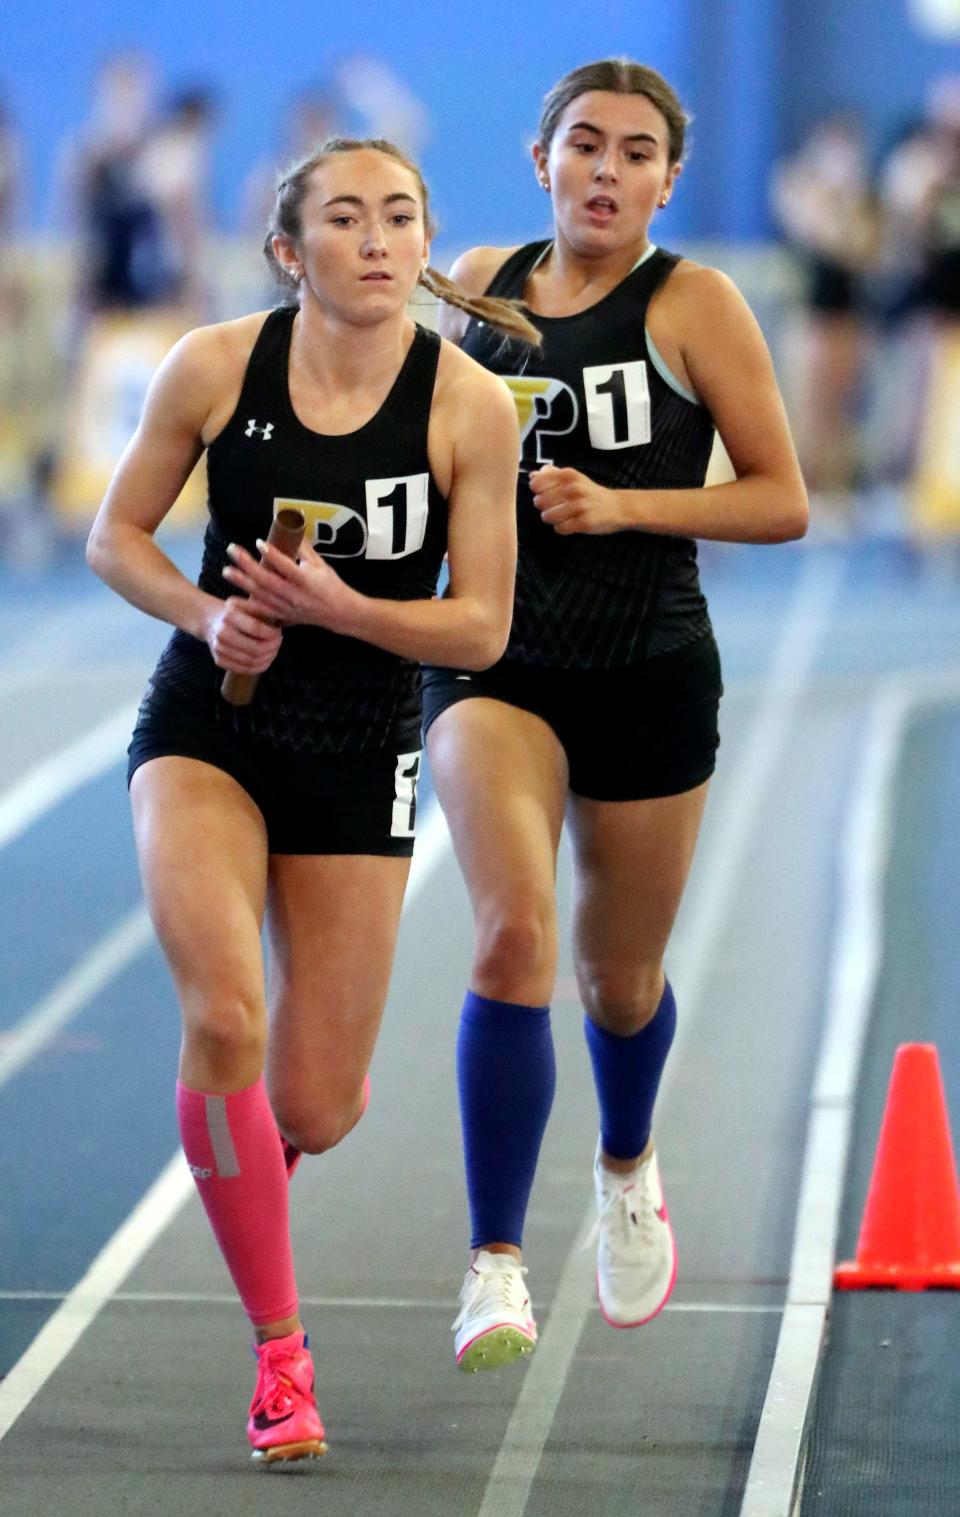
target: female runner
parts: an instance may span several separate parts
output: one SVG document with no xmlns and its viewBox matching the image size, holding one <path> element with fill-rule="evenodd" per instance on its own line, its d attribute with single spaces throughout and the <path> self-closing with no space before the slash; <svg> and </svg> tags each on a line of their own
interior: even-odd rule
<svg viewBox="0 0 960 1517">
<path fill-rule="evenodd" d="M 598 1223 L 597 1289 L 602 1313 L 616 1327 L 639 1326 L 663 1308 L 676 1276 L 676 1256 L 650 1132 L 655 1095 L 674 1032 L 675 1006 L 662 961 L 694 850 L 718 742 L 719 660 L 697 574 L 695 538 L 777 543 L 805 533 L 807 499 L 767 348 L 747 305 L 726 276 L 656 247 L 650 224 L 674 193 L 682 165 L 686 116 L 673 90 L 657 72 L 623 59 L 578 67 L 546 99 L 533 156 L 537 180 L 553 202 L 554 236 L 519 248 L 475 247 L 458 260 L 451 274 L 474 293 L 519 299 L 544 336 L 537 353 L 506 342 L 466 312 L 446 311 L 442 330 L 513 389 L 521 427 L 522 455 L 517 494 L 519 554 L 513 627 L 505 656 L 485 673 L 436 668 L 425 675 L 425 721 L 431 767 L 472 899 L 476 949 L 458 1037 L 458 1076 L 473 1249 L 454 1329 L 456 1360 L 466 1371 L 506 1362 L 531 1350 L 537 1337 L 520 1260 L 524 1216 L 555 1086 L 549 1006 L 556 971 L 555 868 L 561 824 L 567 815 L 575 860 L 572 946 L 601 1118 L 594 1172 Z M 734 463 L 736 481 L 703 488 L 715 428 Z"/>
<path fill-rule="evenodd" d="M 406 303 L 418 283 L 523 339 L 536 331 L 505 302 L 475 300 L 427 267 L 431 225 L 425 186 L 417 168 L 388 142 L 333 140 L 293 169 L 280 185 L 268 253 L 291 292 L 288 305 L 189 333 L 163 363 L 90 536 L 88 561 L 113 590 L 176 629 L 150 681 L 130 750 L 130 784 L 137 848 L 149 909 L 175 981 L 184 1022 L 176 1108 L 186 1157 L 257 1340 L 258 1377 L 247 1428 L 254 1455 L 271 1463 L 323 1453 L 325 1435 L 313 1395 L 313 1367 L 299 1315 L 288 1222 L 288 1174 L 301 1150 L 317 1154 L 336 1145 L 360 1118 L 365 1080 L 384 1005 L 414 834 L 422 658 L 480 670 L 500 657 L 509 628 L 515 552 L 513 494 L 518 432 L 511 397 L 499 379 L 409 318 Z M 199 585 L 183 577 L 153 538 L 202 451 L 207 450 L 210 515 Z M 286 505 L 302 511 L 308 531 L 297 563 L 264 544 L 272 517 Z M 220 694 L 224 671 L 261 676 L 252 705 L 238 709 Z M 259 931 L 265 916 L 273 950 L 269 1018 Z M 444 550 L 449 552 L 450 588 L 444 600 L 434 596 Z"/>
</svg>

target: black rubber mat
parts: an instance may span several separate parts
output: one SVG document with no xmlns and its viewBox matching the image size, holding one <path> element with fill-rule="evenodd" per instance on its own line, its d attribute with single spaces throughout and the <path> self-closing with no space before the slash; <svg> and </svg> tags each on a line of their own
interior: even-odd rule
<svg viewBox="0 0 960 1517">
<path fill-rule="evenodd" d="M 863 1292 L 834 1294 L 829 1339 L 814 1416 L 802 1517 L 950 1517 L 960 1513 L 960 1292 Z M 885 900 L 885 954 L 865 1056 L 840 1233 L 841 1257 L 854 1253 L 896 1046 L 901 1042 L 930 1041 L 938 1046 L 956 1147 L 960 1107 L 960 947 L 955 920 L 948 920 L 946 882 L 960 878 L 960 717 L 951 712 L 919 721 L 905 742 Z"/>
</svg>

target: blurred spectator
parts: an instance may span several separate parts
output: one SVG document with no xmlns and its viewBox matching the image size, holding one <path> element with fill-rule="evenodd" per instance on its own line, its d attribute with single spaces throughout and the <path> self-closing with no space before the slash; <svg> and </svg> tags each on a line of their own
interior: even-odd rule
<svg viewBox="0 0 960 1517">
<path fill-rule="evenodd" d="M 960 75 L 939 80 L 931 92 L 930 101 L 932 134 L 937 156 L 936 170 L 930 190 L 925 228 L 926 276 L 927 301 L 934 315 L 951 323 L 960 322 Z"/>
<path fill-rule="evenodd" d="M 139 156 L 138 178 L 158 222 L 163 245 L 164 292 L 161 298 L 184 306 L 192 319 L 202 319 L 207 304 L 202 279 L 202 255 L 209 228 L 209 176 L 212 135 L 216 117 L 214 92 L 204 87 L 194 87 L 175 96 L 165 116 L 145 139 Z"/>
<path fill-rule="evenodd" d="M 80 329 L 91 311 L 136 308 L 165 297 L 170 285 L 161 220 L 141 175 L 141 156 L 154 122 L 155 82 L 151 63 L 140 53 L 125 52 L 112 55 L 102 64 L 96 77 L 90 121 L 68 140 L 63 151 L 60 180 L 70 226 L 78 245 L 75 322 Z"/>
<path fill-rule="evenodd" d="M 805 325 L 800 337 L 800 371 L 793 413 L 798 449 L 808 485 L 839 506 L 859 473 L 858 409 L 861 402 L 866 351 L 864 275 L 874 254 L 877 238 L 877 210 L 870 186 L 863 135 L 859 123 L 849 115 L 837 113 L 819 121 L 797 153 L 778 167 L 773 184 L 773 209 L 787 241 L 803 266 Z"/>
<path fill-rule="evenodd" d="M 345 57 L 337 64 L 334 76 L 336 88 L 347 114 L 349 135 L 386 138 L 417 158 L 431 135 L 428 109 L 383 58 L 359 51 Z"/>
<path fill-rule="evenodd" d="M 140 53 L 124 52 L 110 56 L 97 71 L 90 120 L 69 138 L 61 154 L 59 192 L 78 251 L 75 324 L 81 330 L 89 314 L 109 310 L 136 310 L 167 304 L 198 305 L 200 284 L 198 260 L 207 220 L 207 182 L 211 132 L 215 116 L 212 92 L 202 87 L 183 91 L 162 115 L 158 113 L 153 64 Z"/>
<path fill-rule="evenodd" d="M 331 90 L 324 84 L 313 84 L 295 93 L 284 115 L 283 132 L 276 154 L 259 160 L 251 171 L 244 187 L 241 220 L 243 230 L 255 233 L 259 244 L 271 219 L 275 204 L 277 182 L 285 168 L 305 156 L 328 138 L 342 133 L 343 127 L 337 102 Z"/>
<path fill-rule="evenodd" d="M 932 562 L 941 566 L 957 559 L 943 556 L 943 546 L 960 541 L 960 451 L 957 446 L 957 425 L 960 414 L 960 75 L 938 81 L 929 95 L 930 136 L 934 165 L 922 219 L 924 263 L 923 289 L 928 315 L 929 347 L 929 382 L 924 390 L 924 407 L 910 489 L 911 519 L 917 540 L 927 549 L 933 548 Z"/>
<path fill-rule="evenodd" d="M 212 95 L 204 89 L 185 91 L 161 114 L 157 113 L 154 70 L 148 57 L 126 51 L 107 58 L 96 77 L 90 120 L 71 137 L 64 150 L 61 176 L 74 237 L 76 268 L 72 317 L 64 355 L 62 408 L 36 456 L 33 470 L 34 498 L 56 512 L 64 527 L 86 526 L 137 422 L 150 378 L 173 343 L 205 314 L 199 257 L 207 224 L 206 187 L 210 135 L 214 117 Z"/>
<path fill-rule="evenodd" d="M 940 82 L 931 93 L 926 114 L 906 124 L 883 159 L 877 176 L 883 228 L 873 287 L 879 334 L 869 441 L 871 478 L 878 482 L 901 483 L 913 472 L 927 404 L 937 318 L 956 317 L 960 303 L 958 259 L 960 252 L 960 188 L 957 163 L 960 156 L 960 90 L 955 79 Z"/>
<path fill-rule="evenodd" d="M 942 150 L 928 120 L 923 116 L 906 122 L 881 160 L 878 176 L 878 191 L 882 215 L 882 236 L 874 282 L 875 300 L 878 309 L 885 318 L 895 321 L 916 313 L 925 303 L 924 287 L 928 214 L 936 184 L 942 173 Z"/>
<path fill-rule="evenodd" d="M 429 116 L 423 104 L 385 61 L 371 54 L 356 52 L 337 61 L 330 79 L 305 87 L 294 96 L 285 115 L 283 136 L 275 156 L 259 160 L 250 173 L 244 190 L 241 217 L 241 227 L 261 237 L 273 211 L 277 181 L 283 170 L 333 136 L 388 138 L 416 157 L 429 134 Z"/>
</svg>

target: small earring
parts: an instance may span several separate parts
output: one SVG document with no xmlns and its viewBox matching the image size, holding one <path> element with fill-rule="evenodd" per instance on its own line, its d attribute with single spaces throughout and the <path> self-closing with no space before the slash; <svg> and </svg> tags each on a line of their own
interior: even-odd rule
<svg viewBox="0 0 960 1517">
<path fill-rule="evenodd" d="M 665 208 L 668 202 L 667 197 L 664 196 L 659 199 L 658 204 L 660 208 Z"/>
<path fill-rule="evenodd" d="M 550 184 L 548 180 L 544 179 L 540 181 L 542 187 L 548 194 L 550 191 Z"/>
</svg>

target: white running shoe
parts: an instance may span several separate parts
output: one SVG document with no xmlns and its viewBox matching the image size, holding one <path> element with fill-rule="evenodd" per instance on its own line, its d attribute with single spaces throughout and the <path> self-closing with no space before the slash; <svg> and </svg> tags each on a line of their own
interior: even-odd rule
<svg viewBox="0 0 960 1517">
<path fill-rule="evenodd" d="M 466 1275 L 460 1297 L 460 1311 L 453 1325 L 456 1362 L 461 1370 L 471 1373 L 481 1369 L 498 1368 L 532 1352 L 537 1338 L 537 1331 L 524 1278 L 527 1272 L 510 1254 L 494 1254 L 482 1249 Z"/>
<path fill-rule="evenodd" d="M 676 1248 L 661 1187 L 655 1152 L 633 1174 L 620 1176 L 602 1167 L 598 1142 L 594 1171 L 598 1217 L 589 1240 L 598 1242 L 596 1282 L 600 1311 L 609 1325 L 621 1328 L 637 1327 L 649 1321 L 664 1307 L 674 1286 L 677 1270 Z"/>
</svg>

